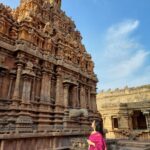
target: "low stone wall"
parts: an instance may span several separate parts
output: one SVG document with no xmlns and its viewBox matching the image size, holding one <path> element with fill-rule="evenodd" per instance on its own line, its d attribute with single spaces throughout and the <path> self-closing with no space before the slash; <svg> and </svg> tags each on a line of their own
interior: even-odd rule
<svg viewBox="0 0 150 150">
<path fill-rule="evenodd" d="M 114 131 L 110 131 L 106 133 L 106 137 L 108 138 L 109 137 L 111 139 L 117 139 L 132 140 L 146 141 L 150 140 L 150 130 L 131 130 L 133 131 L 125 130 L 112 130 Z"/>
<path fill-rule="evenodd" d="M 54 134 L 56 135 L 50 135 L 43 133 L 41 134 L 30 134 L 8 135 L 4 135 L 0 137 L 0 150 L 78 150 L 82 149 L 83 150 L 87 150 L 86 136 L 82 135 L 79 136 L 79 135 L 72 134 L 71 136 L 66 134 L 67 135 Z"/>
<path fill-rule="evenodd" d="M 134 149 L 139 150 L 150 150 L 150 143 L 149 141 L 145 142 L 140 141 L 136 140 L 137 141 L 129 140 L 107 140 L 107 150 L 136 150 Z"/>
</svg>

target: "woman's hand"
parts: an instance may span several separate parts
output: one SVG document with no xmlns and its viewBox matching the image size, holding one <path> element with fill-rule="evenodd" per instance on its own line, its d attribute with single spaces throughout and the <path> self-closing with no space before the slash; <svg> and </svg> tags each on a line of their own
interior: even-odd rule
<svg viewBox="0 0 150 150">
<path fill-rule="evenodd" d="M 87 140 L 88 144 L 94 146 L 95 148 L 95 143 L 91 142 L 93 141 Z"/>
</svg>

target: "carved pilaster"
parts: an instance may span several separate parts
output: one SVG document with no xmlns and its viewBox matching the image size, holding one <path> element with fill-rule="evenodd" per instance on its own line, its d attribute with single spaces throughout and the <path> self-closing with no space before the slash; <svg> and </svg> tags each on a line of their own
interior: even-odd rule
<svg viewBox="0 0 150 150">
<path fill-rule="evenodd" d="M 39 68 L 36 66 L 35 67 L 33 70 L 33 71 L 35 74 L 35 76 L 33 78 L 32 87 L 31 100 L 31 101 L 35 101 L 36 95 L 36 90 L 37 86 L 36 88 L 37 84 L 36 80 L 37 76 L 37 73 Z"/>
<path fill-rule="evenodd" d="M 64 84 L 64 105 L 66 109 L 68 106 L 68 96 L 69 88 L 69 84 Z"/>
<path fill-rule="evenodd" d="M 90 111 L 92 109 L 91 104 L 91 91 L 89 87 L 88 92 L 88 104 Z"/>
<path fill-rule="evenodd" d="M 30 103 L 30 100 L 31 96 L 30 98 L 31 92 L 31 84 L 32 78 L 27 75 L 24 75 L 23 79 L 24 79 L 23 89 L 22 98 L 22 102 L 26 103 Z"/>
<path fill-rule="evenodd" d="M 21 64 L 17 64 L 17 73 L 16 78 L 14 91 L 13 95 L 13 99 L 19 99 L 19 95 L 20 91 L 18 90 L 20 90 L 20 86 L 21 74 L 23 65 Z"/>
<path fill-rule="evenodd" d="M 31 97 L 31 92 L 32 90 L 31 89 L 32 81 L 35 75 L 35 73 L 33 71 L 33 63 L 31 61 L 27 61 L 26 66 L 22 73 L 24 79 L 23 86 L 22 101 L 25 103 L 30 103 Z"/>
<path fill-rule="evenodd" d="M 12 89 L 13 81 L 15 77 L 14 75 L 10 75 L 10 80 L 8 92 L 7 97 L 9 100 L 11 97 L 11 93 Z"/>
<path fill-rule="evenodd" d="M 52 74 L 50 72 L 49 76 L 48 85 L 48 91 L 47 89 L 48 95 L 48 101 L 49 99 L 51 103 L 51 86 L 52 78 Z"/>
<path fill-rule="evenodd" d="M 2 94 L 2 90 L 3 86 L 2 88 L 3 84 L 3 78 L 5 74 L 2 70 L 0 73 L 0 97 Z"/>
<path fill-rule="evenodd" d="M 78 88 L 79 87 L 75 86 L 73 88 L 73 97 L 72 95 L 73 103 L 73 108 L 79 107 L 78 106 Z"/>
<path fill-rule="evenodd" d="M 46 98 L 45 91 L 46 93 L 45 89 L 46 90 L 45 86 L 46 82 L 46 72 L 44 72 L 46 71 L 42 72 L 42 78 L 41 89 L 41 93 L 40 98 L 41 96 L 41 101 L 46 100 Z"/>
<path fill-rule="evenodd" d="M 150 129 L 150 111 L 148 110 L 144 111 L 143 112 L 143 113 L 145 117 L 146 121 L 147 129 Z"/>
<path fill-rule="evenodd" d="M 57 73 L 56 86 L 56 101 L 55 106 L 56 104 L 56 110 L 61 104 L 62 106 L 62 96 L 61 98 L 62 94 L 62 89 L 63 91 L 62 86 L 62 79 L 61 72 L 61 68 L 59 68 L 57 69 Z M 58 108 L 58 110 L 59 110 L 59 109 Z"/>
<path fill-rule="evenodd" d="M 44 71 L 43 71 L 42 75 L 43 73 L 42 78 L 41 93 L 41 100 L 44 101 L 50 101 L 51 94 L 50 90 L 51 92 L 51 79 L 52 75 Z"/>
<path fill-rule="evenodd" d="M 81 86 L 80 91 L 80 103 L 82 108 L 86 108 L 87 104 L 85 98 L 85 87 L 83 86 Z"/>
</svg>

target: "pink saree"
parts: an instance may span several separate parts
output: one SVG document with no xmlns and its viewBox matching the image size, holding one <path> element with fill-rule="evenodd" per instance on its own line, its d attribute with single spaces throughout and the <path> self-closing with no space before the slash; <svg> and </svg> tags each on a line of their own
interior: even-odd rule
<svg viewBox="0 0 150 150">
<path fill-rule="evenodd" d="M 88 139 L 89 140 L 94 143 L 95 143 L 95 147 L 91 145 L 90 144 L 89 150 L 105 150 L 106 146 L 106 145 L 105 141 L 103 137 L 100 133 L 96 132 L 96 133 L 90 135 Z"/>
</svg>

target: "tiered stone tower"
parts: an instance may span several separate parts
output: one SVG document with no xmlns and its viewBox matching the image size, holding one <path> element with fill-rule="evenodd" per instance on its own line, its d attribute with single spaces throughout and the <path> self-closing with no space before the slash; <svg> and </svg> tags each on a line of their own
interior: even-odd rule
<svg viewBox="0 0 150 150">
<path fill-rule="evenodd" d="M 75 141 L 80 142 L 82 137 L 86 136 L 89 132 L 89 126 L 92 119 L 97 118 L 96 97 L 96 87 L 97 79 L 93 71 L 94 64 L 90 56 L 86 51 L 84 46 L 81 42 L 82 38 L 79 31 L 77 31 L 74 23 L 61 9 L 61 0 L 21 0 L 20 6 L 14 10 L 1 4 L 0 5 L 0 140 L 0 149 L 3 150 L 16 150 L 43 150 L 48 149 L 52 150 L 57 148 L 64 149 L 71 149 L 72 144 L 75 145 Z"/>
</svg>

